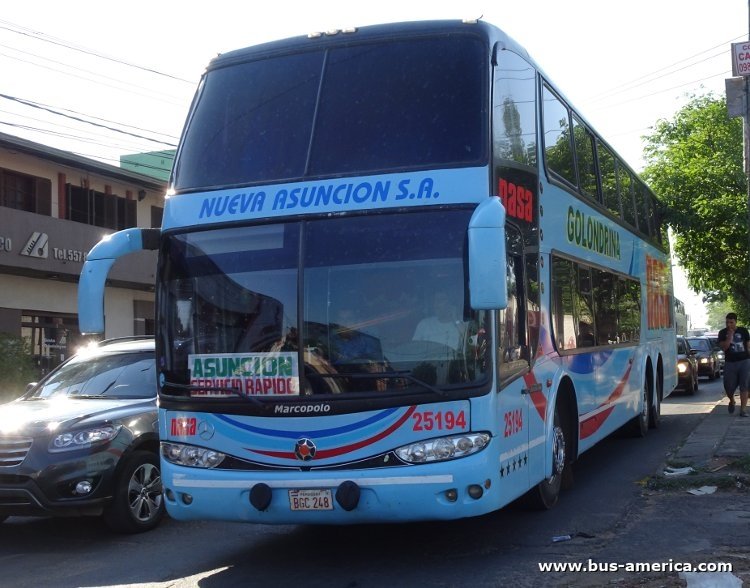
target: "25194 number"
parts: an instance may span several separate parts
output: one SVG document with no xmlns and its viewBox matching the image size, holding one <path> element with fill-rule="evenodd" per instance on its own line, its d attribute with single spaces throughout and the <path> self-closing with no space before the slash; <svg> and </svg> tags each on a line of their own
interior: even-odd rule
<svg viewBox="0 0 750 588">
<path fill-rule="evenodd" d="M 465 413 L 463 410 L 458 412 L 450 411 L 430 411 L 416 412 L 412 415 L 414 431 L 451 430 L 456 428 L 463 429 L 467 427 Z"/>
<path fill-rule="evenodd" d="M 504 413 L 504 437 L 508 437 L 523 430 L 523 414 L 521 409 L 516 409 Z"/>
</svg>

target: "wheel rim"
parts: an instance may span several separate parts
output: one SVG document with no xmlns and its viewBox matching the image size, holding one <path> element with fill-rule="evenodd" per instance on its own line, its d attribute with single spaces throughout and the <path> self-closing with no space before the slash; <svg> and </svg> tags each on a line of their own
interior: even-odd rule
<svg viewBox="0 0 750 588">
<path fill-rule="evenodd" d="M 556 425 L 554 429 L 553 454 L 553 465 L 552 480 L 563 472 L 565 465 L 565 455 L 566 451 L 564 434 L 562 428 Z"/>
<path fill-rule="evenodd" d="M 143 523 L 149 522 L 157 516 L 160 510 L 162 502 L 162 488 L 159 468 L 147 462 L 136 469 L 130 479 L 128 487 L 128 500 L 130 512 L 135 519 Z"/>
<path fill-rule="evenodd" d="M 648 404 L 648 386 L 644 385 L 643 389 L 642 400 L 642 409 L 640 415 L 640 419 L 642 424 L 646 426 L 648 425 L 648 413 L 649 409 Z"/>
</svg>

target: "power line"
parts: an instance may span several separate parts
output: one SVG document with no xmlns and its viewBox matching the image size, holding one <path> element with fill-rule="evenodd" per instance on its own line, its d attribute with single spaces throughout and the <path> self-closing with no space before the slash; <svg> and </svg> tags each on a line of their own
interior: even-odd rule
<svg viewBox="0 0 750 588">
<path fill-rule="evenodd" d="M 592 110 L 602 110 L 622 105 L 654 96 L 665 92 L 674 90 L 685 86 L 692 85 L 711 79 L 721 76 L 725 77 L 731 72 L 725 71 L 720 73 L 709 76 L 667 88 L 659 90 L 630 99 L 615 103 L 611 103 L 597 108 L 592 108 Z"/>
<path fill-rule="evenodd" d="M 87 77 L 70 72 L 61 71 L 58 69 L 2 53 L 0 53 L 2 56 L 35 66 L 40 68 L 45 69 L 61 74 L 91 82 L 107 87 L 113 88 L 119 91 L 123 91 L 140 96 L 174 105 L 180 105 L 183 103 L 152 95 L 150 95 L 134 90 L 129 82 L 113 79 L 121 85 L 114 85 L 106 83 L 100 79 Z M 162 93 L 150 91 L 154 94 L 161 94 L 166 96 Z M 89 72 L 95 76 L 99 75 L 93 72 Z"/>
<path fill-rule="evenodd" d="M 33 132 L 37 132 L 42 134 L 56 136 L 65 139 L 81 140 L 83 142 L 108 148 L 114 147 L 104 145 L 73 135 L 35 127 L 2 121 L 0 121 L 0 125 L 3 125 Z M 119 166 L 120 160 L 116 158 L 104 156 L 100 154 L 93 154 L 76 151 L 66 150 L 70 153 L 91 159 L 103 161 L 116 162 Z M 140 166 L 154 170 L 170 172 L 171 169 L 139 162 Z M 142 154 L 145 155 L 153 155 L 151 154 Z"/>
<path fill-rule="evenodd" d="M 153 69 L 135 64 L 103 54 L 91 49 L 75 45 L 67 41 L 6 21 L 0 19 L 0 29 L 52 44 L 64 47 L 68 49 L 110 61 L 116 63 L 186 83 L 193 84 L 196 82 Z"/>
<path fill-rule="evenodd" d="M 58 73 L 94 82 L 107 87 L 114 87 L 118 89 L 128 91 L 142 96 L 153 97 L 142 93 L 133 91 L 131 87 L 135 86 L 156 95 L 160 95 L 166 98 L 171 98 L 175 100 L 179 100 L 178 96 L 154 90 L 141 85 L 137 85 L 132 82 L 109 76 L 47 57 L 0 43 L 0 46 L 15 52 L 52 63 L 73 70 L 89 74 L 94 77 L 80 76 L 16 56 L 5 53 L 0 53 L 4 57 Z M 112 86 L 101 81 L 103 79 L 113 81 L 123 86 Z M 181 102 L 165 101 L 174 104 L 178 104 Z"/>
<path fill-rule="evenodd" d="M 700 56 L 710 51 L 720 48 L 726 49 L 726 45 L 738 40 L 746 37 L 748 35 L 744 34 L 709 48 L 656 70 L 638 77 L 607 90 L 600 94 L 593 97 L 592 100 L 599 100 L 614 94 L 620 93 L 620 89 L 630 89 L 629 86 L 644 79 L 653 76 L 680 64 Z M 686 68 L 681 68 L 675 71 L 680 71 Z M 711 57 L 714 57 L 721 54 L 717 54 Z M 703 60 L 695 63 L 699 63 L 706 60 Z M 643 84 L 637 84 L 638 86 Z"/>
<path fill-rule="evenodd" d="M 31 101 L 0 93 L 0 98 L 12 101 L 34 108 L 48 112 L 55 115 L 71 119 L 86 124 L 107 129 L 111 131 L 127 135 L 176 148 L 176 144 L 134 133 L 115 128 L 108 125 L 98 123 L 84 119 L 78 116 L 69 115 L 56 110 Z"/>
</svg>

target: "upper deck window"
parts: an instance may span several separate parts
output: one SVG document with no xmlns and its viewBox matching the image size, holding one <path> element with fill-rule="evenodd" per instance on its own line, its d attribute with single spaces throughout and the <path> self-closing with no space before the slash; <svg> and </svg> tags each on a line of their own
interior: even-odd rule
<svg viewBox="0 0 750 588">
<path fill-rule="evenodd" d="M 444 36 L 335 47 L 325 50 L 279 56 L 215 69 L 206 75 L 187 128 L 175 170 L 175 189 L 180 190 L 350 174 L 381 173 L 387 171 L 484 164 L 486 157 L 488 56 L 483 42 L 472 36 Z"/>
</svg>

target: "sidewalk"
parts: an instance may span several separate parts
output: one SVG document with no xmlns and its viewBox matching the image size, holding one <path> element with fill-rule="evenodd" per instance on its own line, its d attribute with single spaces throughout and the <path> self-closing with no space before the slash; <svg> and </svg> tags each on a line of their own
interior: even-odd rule
<svg viewBox="0 0 750 588">
<path fill-rule="evenodd" d="M 692 462 L 695 466 L 707 465 L 714 458 L 738 459 L 750 455 L 750 417 L 746 418 L 739 417 L 739 396 L 736 395 L 736 408 L 733 414 L 728 413 L 728 398 L 723 398 L 691 433 L 682 447 L 674 454 L 674 458 L 678 461 Z"/>
</svg>

